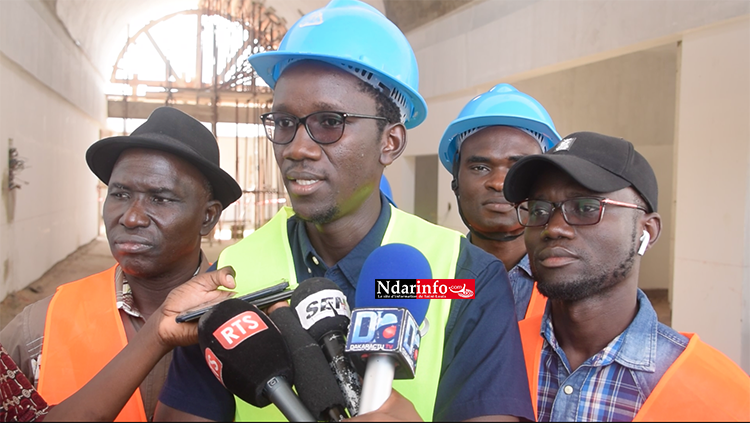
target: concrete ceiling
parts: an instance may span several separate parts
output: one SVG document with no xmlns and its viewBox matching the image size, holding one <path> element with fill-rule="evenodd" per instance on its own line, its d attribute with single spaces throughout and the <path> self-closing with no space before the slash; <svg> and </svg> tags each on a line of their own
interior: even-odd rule
<svg viewBox="0 0 750 423">
<path fill-rule="evenodd" d="M 45 0 L 45 2 L 56 14 L 73 39 L 78 44 L 107 82 L 118 54 L 127 41 L 128 27 L 131 35 L 151 21 L 177 11 L 196 9 L 199 0 Z M 326 5 L 330 0 L 264 0 L 263 2 L 267 8 L 273 8 L 278 16 L 285 19 L 288 28 L 303 15 Z M 364 0 L 368 3 L 385 13 L 383 0 Z M 223 0 L 227 2 L 235 2 L 240 0 Z"/>
</svg>

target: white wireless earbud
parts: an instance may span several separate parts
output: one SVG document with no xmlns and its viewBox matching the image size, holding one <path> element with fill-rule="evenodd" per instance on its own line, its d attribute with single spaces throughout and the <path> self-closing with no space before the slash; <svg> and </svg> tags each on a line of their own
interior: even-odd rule
<svg viewBox="0 0 750 423">
<path fill-rule="evenodd" d="M 643 256 L 650 240 L 650 233 L 645 230 L 643 230 L 643 234 L 640 239 L 641 243 L 638 252 L 639 255 Z"/>
</svg>

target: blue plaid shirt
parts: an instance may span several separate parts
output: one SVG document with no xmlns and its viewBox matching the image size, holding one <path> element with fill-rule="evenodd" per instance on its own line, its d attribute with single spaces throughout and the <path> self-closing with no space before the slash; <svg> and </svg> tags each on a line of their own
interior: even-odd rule
<svg viewBox="0 0 750 423">
<path fill-rule="evenodd" d="M 535 281 L 532 275 L 528 253 L 508 272 L 508 276 L 510 283 L 514 298 L 514 308 L 517 320 L 520 321 L 524 319 L 529 305 L 533 290 Z M 467 232 L 466 236 L 468 240 L 472 240 L 471 232 Z"/>
<path fill-rule="evenodd" d="M 658 322 L 657 316 L 646 295 L 639 289 L 638 294 L 639 309 L 632 323 L 602 350 L 587 360 L 572 373 L 566 355 L 555 338 L 549 305 L 542 320 L 541 333 L 545 340 L 540 362 L 538 392 L 538 421 L 632 421 L 664 373 L 684 350 L 688 342 L 687 338 L 665 325 Z"/>
<path fill-rule="evenodd" d="M 526 314 L 534 286 L 534 279 L 531 272 L 528 254 L 522 258 L 520 262 L 509 271 L 508 275 L 514 297 L 515 309 L 516 316 L 518 321 L 524 319 Z"/>
</svg>

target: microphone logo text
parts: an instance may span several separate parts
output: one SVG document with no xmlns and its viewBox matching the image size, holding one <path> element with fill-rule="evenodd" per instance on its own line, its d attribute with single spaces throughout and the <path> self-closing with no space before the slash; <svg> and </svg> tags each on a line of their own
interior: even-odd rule
<svg viewBox="0 0 750 423">
<path fill-rule="evenodd" d="M 223 365 L 219 359 L 216 356 L 209 348 L 205 348 L 205 360 L 209 367 L 212 372 L 222 384 L 224 384 L 222 376 L 222 371 Z"/>
<path fill-rule="evenodd" d="M 307 297 L 296 306 L 295 310 L 300 320 L 302 327 L 307 330 L 319 321 L 325 318 L 340 316 L 346 316 L 348 319 L 352 314 L 345 295 L 340 290 L 332 289 L 326 289 L 315 293 Z"/>
<path fill-rule="evenodd" d="M 372 309 L 355 309 L 353 313 L 345 350 L 349 354 L 358 354 L 389 353 L 394 355 L 402 365 L 397 368 L 398 378 L 413 378 L 416 370 L 416 364 L 421 341 L 419 327 L 411 314 L 406 309 L 396 308 L 374 308 Z"/>
<path fill-rule="evenodd" d="M 217 339 L 224 349 L 232 349 L 236 347 L 241 343 L 252 336 L 267 329 L 266 323 L 255 313 L 251 311 L 246 311 L 233 317 L 218 328 L 213 332 L 213 336 Z"/>
</svg>

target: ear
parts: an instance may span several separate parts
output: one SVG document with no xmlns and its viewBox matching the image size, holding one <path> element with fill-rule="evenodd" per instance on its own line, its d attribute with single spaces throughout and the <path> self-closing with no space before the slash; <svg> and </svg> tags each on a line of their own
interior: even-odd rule
<svg viewBox="0 0 750 423">
<path fill-rule="evenodd" d="M 641 225 L 642 229 L 638 232 L 647 231 L 650 237 L 647 247 L 646 246 L 646 251 L 652 247 L 657 241 L 659 237 L 661 232 L 662 226 L 661 218 L 659 214 L 654 212 L 645 214 L 641 220 Z"/>
<path fill-rule="evenodd" d="M 207 236 L 218 222 L 221 215 L 222 210 L 222 204 L 217 200 L 211 200 L 206 203 L 206 206 L 204 210 L 204 214 L 200 232 L 202 236 Z"/>
<path fill-rule="evenodd" d="M 406 147 L 406 129 L 402 123 L 398 123 L 396 124 L 390 124 L 383 132 L 383 138 L 381 142 L 380 162 L 383 166 L 387 166 L 393 163 L 404 151 Z"/>
</svg>

